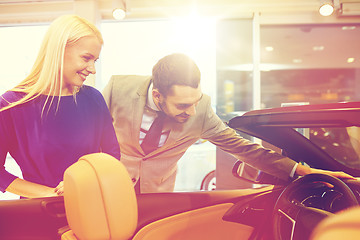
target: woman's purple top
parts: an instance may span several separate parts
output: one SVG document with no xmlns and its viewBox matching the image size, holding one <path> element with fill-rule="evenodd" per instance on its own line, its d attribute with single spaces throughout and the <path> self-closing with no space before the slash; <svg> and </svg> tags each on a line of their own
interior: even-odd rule
<svg viewBox="0 0 360 240">
<path fill-rule="evenodd" d="M 62 96 L 57 110 L 58 97 L 54 97 L 53 102 L 49 110 L 46 106 L 42 116 L 41 115 L 44 104 L 47 96 L 43 95 L 31 101 L 0 112 L 0 189 L 3 193 L 8 186 L 16 177 L 5 170 L 4 165 L 7 153 L 10 153 L 20 167 L 25 180 L 55 188 L 63 178 L 63 174 L 66 168 L 78 160 L 81 156 L 92 153 L 101 152 L 107 153 L 120 160 L 120 149 L 117 141 L 110 114 L 106 104 L 100 92 L 94 88 L 89 86 L 83 86 L 77 94 L 75 100 L 73 96 Z M 0 108 L 7 105 L 7 102 L 13 102 L 20 98 L 25 94 L 10 91 L 3 94 L 0 98 Z"/>
</svg>

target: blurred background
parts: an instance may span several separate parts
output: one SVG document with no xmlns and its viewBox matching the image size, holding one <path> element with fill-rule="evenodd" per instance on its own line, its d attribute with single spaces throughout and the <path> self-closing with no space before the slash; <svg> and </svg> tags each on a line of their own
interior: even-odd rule
<svg viewBox="0 0 360 240">
<path fill-rule="evenodd" d="M 11 88 L 28 74 L 36 57 L 43 37 L 51 21 L 62 14 L 76 14 L 86 18 L 96 24 L 102 32 L 105 43 L 98 63 L 96 76 L 89 77 L 85 84 L 91 85 L 102 91 L 112 74 L 120 74 L 151 75 L 152 66 L 163 56 L 176 52 L 182 52 L 192 57 L 198 65 L 202 74 L 202 91 L 211 96 L 213 108 L 224 121 L 253 109 L 276 107 L 289 104 L 320 103 L 351 101 L 360 101 L 360 0 L 271 0 L 109 0 L 0 0 L 0 94 Z M 205 141 L 200 141 L 191 147 L 180 161 L 176 187 L 177 191 L 209 190 L 235 187 L 232 183 L 231 173 L 222 175 L 214 169 L 221 169 L 222 173 L 227 172 L 234 160 L 223 162 L 231 157 Z M 5 167 L 21 177 L 21 172 L 9 155 Z M 330 11 L 323 13 L 319 8 L 326 4 Z M 7 194 L 1 194 L 0 199 L 15 198 Z"/>
</svg>

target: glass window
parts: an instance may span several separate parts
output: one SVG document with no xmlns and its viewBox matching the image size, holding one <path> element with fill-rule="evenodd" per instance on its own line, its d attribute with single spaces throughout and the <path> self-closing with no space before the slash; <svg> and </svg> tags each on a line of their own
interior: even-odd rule
<svg viewBox="0 0 360 240">
<path fill-rule="evenodd" d="M 337 161 L 346 166 L 352 168 L 360 169 L 360 160 L 359 156 L 360 152 L 360 127 L 355 127 L 332 128 L 312 128 L 308 129 L 309 134 L 310 132 L 309 138 L 311 141 Z"/>
<path fill-rule="evenodd" d="M 170 20 L 142 21 L 105 22 L 101 24 L 101 29 L 104 39 L 104 46 L 101 55 L 101 81 L 97 87 L 102 90 L 106 85 L 112 75 L 131 75 L 135 74 L 140 75 L 151 75 L 152 68 L 160 58 L 172 53 L 180 52 L 189 55 L 196 62 L 200 69 L 202 76 L 202 90 L 214 99 L 213 104 L 216 104 L 215 99 L 216 73 L 215 69 L 216 61 L 216 38 L 215 40 L 216 29 L 215 20 L 211 19 L 185 18 Z"/>
<path fill-rule="evenodd" d="M 303 102 L 308 102 L 313 104 L 322 103 L 348 101 L 359 101 L 360 97 L 359 93 L 360 83 L 359 72 L 360 74 L 360 46 L 358 43 L 360 39 L 360 25 L 349 25 L 337 24 L 335 25 L 291 25 L 261 26 L 260 32 L 261 40 L 261 90 L 262 94 L 261 99 L 264 107 L 279 107 L 282 103 Z"/>
<path fill-rule="evenodd" d="M 217 106 L 216 111 L 219 116 L 224 122 L 251 109 L 253 104 L 252 100 L 252 96 L 253 86 L 252 88 L 253 59 L 252 55 L 253 51 L 252 37 L 253 27 L 251 19 L 236 19 L 232 20 L 224 20 L 218 21 L 217 25 L 216 44 L 216 59 L 217 81 L 216 89 L 217 91 Z M 216 189 L 231 189 L 252 187 L 251 183 L 240 180 L 231 174 L 234 165 L 237 159 L 219 148 L 216 148 Z"/>
<path fill-rule="evenodd" d="M 13 87 L 25 78 L 29 73 L 37 56 L 41 43 L 48 26 L 46 25 L 39 26 L 22 26 L 0 27 L 0 51 L 2 56 L 0 59 L 0 94 Z"/>
<path fill-rule="evenodd" d="M 217 113 L 225 122 L 241 112 L 250 110 L 252 107 L 252 80 L 253 62 L 252 51 L 253 47 L 252 40 L 252 20 L 249 19 L 235 20 L 222 20 L 217 23 L 217 46 L 216 50 L 217 88 Z"/>
<path fill-rule="evenodd" d="M 0 27 L 0 51 L 2 55 L 0 59 L 0 95 L 14 86 L 25 78 L 29 73 L 37 56 L 41 43 L 48 26 L 46 25 L 39 26 L 22 26 Z M 5 167 L 8 171 L 17 176 L 22 177 L 21 170 L 9 154 L 6 160 Z M 0 191 L 0 200 L 11 199 L 18 199 L 18 196 L 7 192 L 2 194 Z"/>
</svg>

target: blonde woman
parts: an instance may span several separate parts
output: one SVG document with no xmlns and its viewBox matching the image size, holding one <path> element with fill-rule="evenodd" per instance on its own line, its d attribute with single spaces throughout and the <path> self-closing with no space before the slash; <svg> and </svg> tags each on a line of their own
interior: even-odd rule
<svg viewBox="0 0 360 240">
<path fill-rule="evenodd" d="M 102 36 L 97 28 L 86 20 L 75 15 L 66 15 L 58 18 L 51 24 L 45 36 L 37 58 L 30 74 L 20 84 L 3 94 L 0 98 L 0 188 L 1 192 L 8 191 L 26 198 L 44 197 L 61 195 L 63 192 L 62 179 L 65 169 L 83 155 L 96 152 L 104 152 L 120 159 L 120 151 L 109 112 L 101 93 L 94 88 L 82 84 L 89 74 L 95 74 L 95 63 L 99 56 L 103 42 Z M 22 170 L 23 179 L 18 178 L 5 170 L 4 165 L 7 153 L 10 153 Z"/>
</svg>

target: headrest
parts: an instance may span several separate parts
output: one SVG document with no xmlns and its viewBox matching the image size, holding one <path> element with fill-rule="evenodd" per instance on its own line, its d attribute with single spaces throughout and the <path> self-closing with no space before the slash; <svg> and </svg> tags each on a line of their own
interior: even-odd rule
<svg viewBox="0 0 360 240">
<path fill-rule="evenodd" d="M 78 239 L 128 239 L 134 234 L 137 224 L 137 220 L 138 214 L 136 196 L 134 190 L 133 184 L 125 167 L 119 160 L 105 153 L 94 153 L 82 157 L 65 171 L 64 176 L 64 198 L 66 214 L 68 222 L 70 228 Z"/>
<path fill-rule="evenodd" d="M 319 223 L 315 228 L 310 239 L 315 240 L 336 240 L 340 239 L 353 240 L 359 239 L 360 233 L 360 207 L 356 206 L 358 207 L 353 207 L 343 211 L 335 215 L 326 218 Z"/>
</svg>

